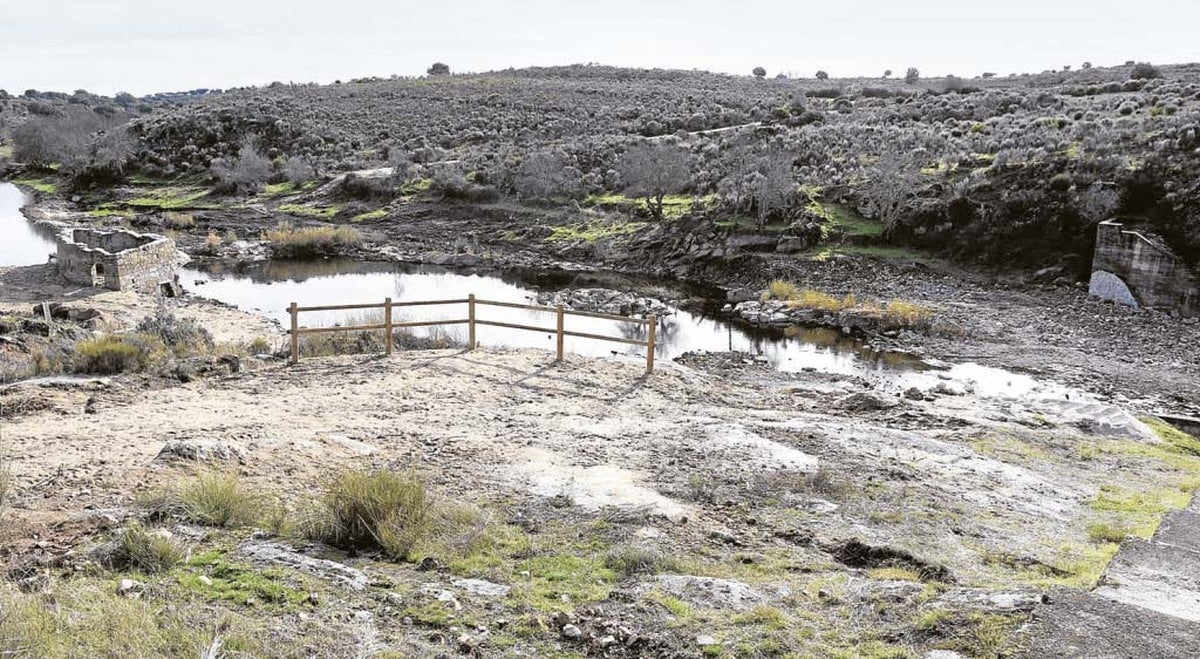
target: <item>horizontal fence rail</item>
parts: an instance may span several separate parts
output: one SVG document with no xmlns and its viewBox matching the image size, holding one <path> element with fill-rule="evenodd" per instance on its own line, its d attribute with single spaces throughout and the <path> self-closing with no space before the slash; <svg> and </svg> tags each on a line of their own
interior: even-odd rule
<svg viewBox="0 0 1200 659">
<path fill-rule="evenodd" d="M 473 350 L 477 347 L 477 326 L 486 326 L 556 335 L 557 361 L 563 361 L 566 336 L 646 347 L 646 373 L 653 373 L 656 342 L 657 317 L 653 314 L 643 318 L 565 309 L 562 305 L 552 307 L 479 299 L 473 295 L 460 299 L 397 302 L 387 297 L 382 304 L 350 304 L 301 307 L 294 301 L 288 308 L 291 324 L 289 333 L 291 342 L 290 363 L 297 364 L 300 358 L 299 339 L 302 335 L 345 332 L 383 331 L 385 355 L 393 354 L 394 329 L 464 324 L 468 326 L 468 349 Z M 384 316 L 383 323 L 364 325 L 317 327 L 300 327 L 299 315 L 305 312 L 358 311 L 382 309 Z M 644 340 L 565 330 L 565 319 L 569 315 L 643 325 L 648 328 Z M 556 314 L 556 327 L 544 327 L 497 321 L 477 319 L 477 306 L 488 306 Z M 467 304 L 467 319 L 402 322 L 393 322 L 393 310 L 397 308 Z"/>
</svg>

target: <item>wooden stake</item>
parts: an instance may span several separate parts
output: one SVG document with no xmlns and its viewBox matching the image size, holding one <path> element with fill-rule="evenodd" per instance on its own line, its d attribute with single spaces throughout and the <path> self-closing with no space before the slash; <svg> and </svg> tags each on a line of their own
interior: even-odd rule
<svg viewBox="0 0 1200 659">
<path fill-rule="evenodd" d="M 469 327 L 468 350 L 475 350 L 477 345 L 476 338 L 476 299 L 474 294 L 468 295 L 468 323 Z"/>
<path fill-rule="evenodd" d="M 557 306 L 557 361 L 562 362 L 564 358 L 564 309 L 561 304 Z"/>
<path fill-rule="evenodd" d="M 393 350 L 393 318 L 392 297 L 387 297 L 384 304 L 385 316 L 384 322 L 385 328 L 385 354 L 391 357 Z"/>
<path fill-rule="evenodd" d="M 291 359 L 290 363 L 293 365 L 297 364 L 299 360 L 299 344 L 298 321 L 298 303 L 292 302 L 289 308 L 291 323 L 290 339 L 291 341 Z"/>
<path fill-rule="evenodd" d="M 657 315 L 651 314 L 647 317 L 648 323 L 647 353 L 646 357 L 647 367 L 647 374 L 653 373 L 656 341 Z"/>
</svg>

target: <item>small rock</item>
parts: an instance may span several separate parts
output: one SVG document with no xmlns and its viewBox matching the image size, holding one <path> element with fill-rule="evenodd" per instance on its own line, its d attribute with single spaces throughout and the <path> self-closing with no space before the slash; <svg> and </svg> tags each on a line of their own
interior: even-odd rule
<svg viewBox="0 0 1200 659">
<path fill-rule="evenodd" d="M 918 387 L 911 387 L 905 390 L 903 395 L 905 399 L 917 401 L 924 399 L 924 394 Z"/>
<path fill-rule="evenodd" d="M 713 636 L 709 635 L 698 635 L 696 638 L 696 643 L 701 646 L 711 646 L 717 644 L 717 640 Z"/>
<path fill-rule="evenodd" d="M 607 648 L 616 644 L 617 644 L 617 639 L 612 635 L 607 635 L 600 638 L 597 642 L 600 648 Z"/>
<path fill-rule="evenodd" d="M 578 626 L 571 624 L 563 626 L 561 632 L 563 637 L 570 639 L 577 639 L 582 637 L 582 631 Z"/>
<path fill-rule="evenodd" d="M 117 594 L 132 599 L 140 599 L 144 589 L 144 584 L 135 580 L 127 578 L 122 578 L 119 583 Z"/>
</svg>

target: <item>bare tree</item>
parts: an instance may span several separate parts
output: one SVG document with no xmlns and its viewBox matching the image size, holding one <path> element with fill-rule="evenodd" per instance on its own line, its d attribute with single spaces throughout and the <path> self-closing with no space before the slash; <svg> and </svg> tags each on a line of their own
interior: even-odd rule
<svg viewBox="0 0 1200 659">
<path fill-rule="evenodd" d="M 682 191 L 689 182 L 691 174 L 691 156 L 681 148 L 670 146 L 660 146 L 645 144 L 632 147 L 620 158 L 618 169 L 627 190 L 632 196 L 645 199 L 647 207 L 654 218 L 659 219 L 663 218 L 663 200 L 666 195 Z"/>
<path fill-rule="evenodd" d="M 285 161 L 283 165 L 282 172 L 289 182 L 296 185 L 312 180 L 315 176 L 315 171 L 311 164 L 305 159 L 295 156 L 289 156 Z"/>
<path fill-rule="evenodd" d="M 763 230 L 773 216 L 790 207 L 794 200 L 796 186 L 792 171 L 792 157 L 781 149 L 775 148 L 767 152 L 757 163 L 752 190 L 753 197 L 757 211 L 758 229 Z"/>
<path fill-rule="evenodd" d="M 217 159 L 212 163 L 212 171 L 226 190 L 236 192 L 257 191 L 272 175 L 272 162 L 260 153 L 254 138 L 248 137 L 243 140 L 237 156 L 231 160 Z"/>
<path fill-rule="evenodd" d="M 887 152 L 876 162 L 864 171 L 865 178 L 856 190 L 862 201 L 866 214 L 882 223 L 886 232 L 892 231 L 903 214 L 907 202 L 914 193 L 919 184 L 924 161 L 920 150 L 915 151 L 896 149 Z"/>
<path fill-rule="evenodd" d="M 513 184 L 518 194 L 525 199 L 549 199 L 557 197 L 574 198 L 581 192 L 581 171 L 571 166 L 564 154 L 548 151 L 530 153 L 518 166 Z"/>
</svg>

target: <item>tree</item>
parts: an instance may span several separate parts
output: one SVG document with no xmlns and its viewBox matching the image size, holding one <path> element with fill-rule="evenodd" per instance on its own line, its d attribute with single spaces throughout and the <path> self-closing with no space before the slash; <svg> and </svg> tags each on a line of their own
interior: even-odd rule
<svg viewBox="0 0 1200 659">
<path fill-rule="evenodd" d="M 764 67 L 755 67 L 752 72 L 754 76 L 760 79 L 765 78 L 767 72 Z"/>
<path fill-rule="evenodd" d="M 1149 63 L 1142 62 L 1134 65 L 1130 73 L 1130 79 L 1142 79 L 1163 78 L 1162 73 L 1157 67 Z"/>
<path fill-rule="evenodd" d="M 754 175 L 751 193 L 757 210 L 757 222 L 759 230 L 764 229 L 771 219 L 790 207 L 795 195 L 796 187 L 792 172 L 792 159 L 789 154 L 777 148 L 769 151 L 759 160 Z"/>
<path fill-rule="evenodd" d="M 427 70 L 427 74 L 431 76 L 444 76 L 450 74 L 450 67 L 444 63 L 436 62 Z"/>
<path fill-rule="evenodd" d="M 645 199 L 647 207 L 654 218 L 659 219 L 663 218 L 663 200 L 666 195 L 682 191 L 689 182 L 691 174 L 691 158 L 687 152 L 677 147 L 644 144 L 630 148 L 621 158 L 618 165 L 618 170 L 629 194 L 637 198 Z"/>
<path fill-rule="evenodd" d="M 891 232 L 897 224 L 905 209 L 905 205 L 920 183 L 923 162 L 920 149 L 913 150 L 897 148 L 889 150 L 872 166 L 865 171 L 865 178 L 856 190 L 863 203 L 866 214 L 882 223 L 886 232 Z"/>
<path fill-rule="evenodd" d="M 911 67 L 907 69 L 905 76 L 905 81 L 909 84 L 915 84 L 920 78 L 920 73 L 918 69 L 914 67 Z"/>
<path fill-rule="evenodd" d="M 823 70 L 819 70 L 816 74 L 816 79 L 821 80 L 828 80 L 830 76 L 827 72 Z"/>
<path fill-rule="evenodd" d="M 886 69 L 882 77 L 886 79 L 889 78 L 893 75 L 893 71 L 890 69 Z"/>
<path fill-rule="evenodd" d="M 1084 63 L 1083 61 L 1081 68 L 1085 70 L 1089 70 L 1093 68 L 1093 64 L 1089 61 L 1085 61 Z"/>
<path fill-rule="evenodd" d="M 530 153 L 518 167 L 515 175 L 514 186 L 520 196 L 527 199 L 549 199 L 557 197 L 574 198 L 581 192 L 581 172 L 570 164 L 564 154 L 547 151 Z"/>
</svg>

